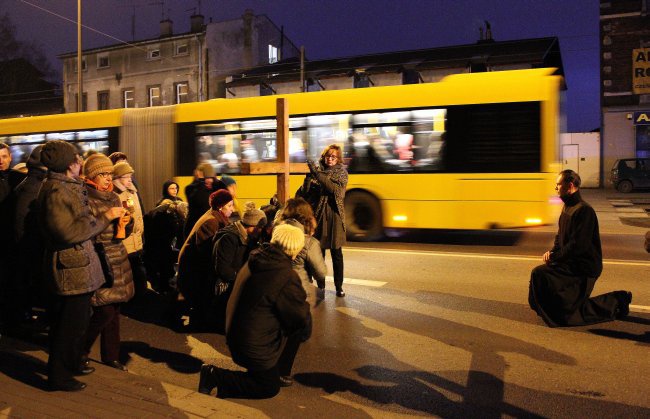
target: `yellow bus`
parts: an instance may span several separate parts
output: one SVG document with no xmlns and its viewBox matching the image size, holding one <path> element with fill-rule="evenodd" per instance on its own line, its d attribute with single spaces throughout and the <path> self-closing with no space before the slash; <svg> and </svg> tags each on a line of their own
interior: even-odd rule
<svg viewBox="0 0 650 419">
<path fill-rule="evenodd" d="M 133 167 L 147 209 L 160 197 L 163 181 L 174 177 L 183 186 L 191 182 L 193 170 L 198 163 L 207 162 L 213 165 L 218 173 L 231 175 L 237 181 L 239 202 L 253 200 L 259 205 L 267 203 L 276 191 L 275 175 L 241 175 L 241 163 L 276 161 L 276 98 L 287 98 L 290 127 L 289 150 L 291 162 L 317 160 L 323 148 L 332 142 L 343 146 L 345 161 L 350 175 L 345 203 L 349 238 L 353 240 L 373 240 L 381 237 L 385 229 L 482 229 L 522 227 L 553 223 L 556 211 L 550 203 L 558 165 L 560 77 L 550 68 L 450 75 L 435 83 L 339 90 L 234 99 L 216 99 L 208 101 L 141 109 L 124 109 L 0 120 L 0 141 L 10 144 L 15 163 L 26 159 L 33 147 L 50 139 L 63 139 L 76 143 L 82 152 L 93 149 L 106 153 L 124 151 Z M 290 180 L 291 192 L 296 192 L 305 176 L 295 173 Z"/>
</svg>

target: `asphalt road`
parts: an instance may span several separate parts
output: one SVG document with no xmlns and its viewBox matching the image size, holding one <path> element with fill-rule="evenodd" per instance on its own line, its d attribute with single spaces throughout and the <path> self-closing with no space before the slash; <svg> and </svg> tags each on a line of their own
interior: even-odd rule
<svg viewBox="0 0 650 419">
<path fill-rule="evenodd" d="M 650 401 L 647 396 L 650 385 L 650 285 L 647 280 L 650 263 L 639 235 L 603 234 L 604 270 L 593 294 L 623 289 L 634 292 L 632 314 L 627 320 L 582 327 L 550 329 L 527 307 L 529 273 L 552 243 L 553 234 L 547 231 L 458 234 L 448 233 L 412 244 L 407 236 L 378 243 L 354 244 L 344 248 L 347 298 L 336 298 L 330 281 L 325 301 L 313 307 L 314 331 L 311 339 L 301 347 L 294 368 L 295 384 L 270 400 L 236 400 L 271 417 L 396 417 L 429 416 L 454 417 L 650 417 Z M 122 323 L 123 355 L 131 371 L 189 388 L 196 388 L 200 364 L 210 362 L 226 368 L 237 368 L 229 358 L 223 335 L 190 332 L 181 325 L 172 328 L 162 320 L 167 301 L 152 293 L 144 305 L 128 310 Z M 98 358 L 98 344 L 93 353 Z"/>
</svg>

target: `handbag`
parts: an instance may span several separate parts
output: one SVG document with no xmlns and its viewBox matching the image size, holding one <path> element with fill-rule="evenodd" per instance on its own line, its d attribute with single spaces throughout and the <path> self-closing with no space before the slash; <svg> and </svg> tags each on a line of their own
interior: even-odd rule
<svg viewBox="0 0 650 419">
<path fill-rule="evenodd" d="M 114 283 L 114 273 L 106 252 L 105 248 L 104 243 L 100 242 L 95 242 L 94 244 L 95 250 L 98 256 L 102 269 L 105 278 L 105 282 L 102 286 L 102 288 L 111 288 Z"/>
</svg>

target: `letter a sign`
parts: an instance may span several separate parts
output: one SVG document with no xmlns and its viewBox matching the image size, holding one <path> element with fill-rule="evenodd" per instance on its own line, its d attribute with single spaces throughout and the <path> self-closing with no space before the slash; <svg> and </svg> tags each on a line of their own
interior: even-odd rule
<svg viewBox="0 0 650 419">
<path fill-rule="evenodd" d="M 632 81 L 634 94 L 645 94 L 650 93 L 650 48 L 633 49 L 632 59 L 633 79 Z"/>
</svg>

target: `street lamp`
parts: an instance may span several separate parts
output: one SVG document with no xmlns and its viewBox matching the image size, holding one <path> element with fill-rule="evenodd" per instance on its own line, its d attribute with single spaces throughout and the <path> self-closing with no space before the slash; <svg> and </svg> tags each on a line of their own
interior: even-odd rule
<svg viewBox="0 0 650 419">
<path fill-rule="evenodd" d="M 77 52 L 77 74 L 78 84 L 77 111 L 79 112 L 83 111 L 82 105 L 83 103 L 83 92 L 82 85 L 83 87 L 82 70 L 82 48 L 81 27 L 82 29 L 81 20 L 81 0 L 77 0 L 78 9 L 77 24 L 77 33 L 78 37 Z"/>
</svg>

